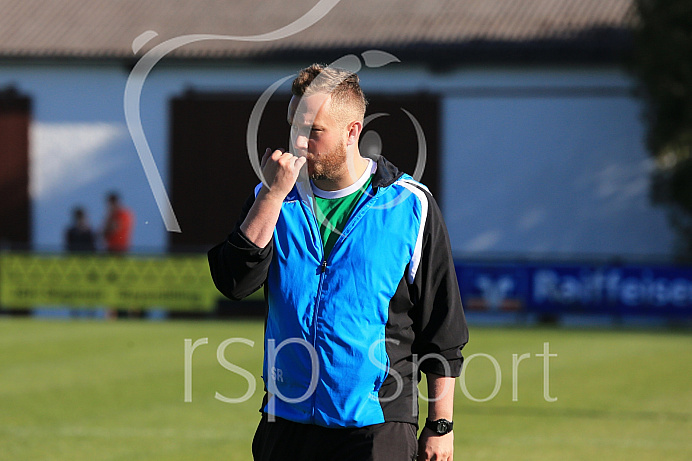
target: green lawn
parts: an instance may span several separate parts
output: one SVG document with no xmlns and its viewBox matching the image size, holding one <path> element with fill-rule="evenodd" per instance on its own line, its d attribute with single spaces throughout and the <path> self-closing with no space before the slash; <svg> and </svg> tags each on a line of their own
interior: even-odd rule
<svg viewBox="0 0 692 461">
<path fill-rule="evenodd" d="M 250 460 L 250 441 L 257 422 L 261 395 L 262 324 L 258 321 L 58 321 L 0 318 L 0 460 Z M 692 338 L 689 333 L 550 329 L 473 328 L 465 356 L 477 355 L 469 361 L 463 383 L 457 379 L 455 424 L 456 460 L 692 460 Z M 209 343 L 197 347 L 192 356 L 190 402 L 185 402 L 185 340 L 196 341 L 205 337 Z M 214 397 L 240 398 L 248 392 L 248 378 L 228 369 L 233 363 L 255 376 L 257 389 L 250 399 L 241 403 L 225 403 Z M 225 349 L 226 368 L 217 360 L 217 347 L 230 338 L 247 338 L 256 344 L 231 343 Z M 513 355 L 530 354 L 513 371 Z M 548 376 L 545 369 L 544 342 L 549 346 Z M 518 392 L 513 395 L 513 380 Z"/>
</svg>

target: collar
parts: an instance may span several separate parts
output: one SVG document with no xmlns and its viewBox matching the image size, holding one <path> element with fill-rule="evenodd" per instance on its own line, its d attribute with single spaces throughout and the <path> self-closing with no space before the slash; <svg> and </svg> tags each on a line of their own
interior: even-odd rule
<svg viewBox="0 0 692 461">
<path fill-rule="evenodd" d="M 404 173 L 400 170 L 383 156 L 379 156 L 376 160 L 377 164 L 377 168 L 372 181 L 373 190 L 380 187 L 386 187 L 392 184 L 400 178 Z"/>
</svg>

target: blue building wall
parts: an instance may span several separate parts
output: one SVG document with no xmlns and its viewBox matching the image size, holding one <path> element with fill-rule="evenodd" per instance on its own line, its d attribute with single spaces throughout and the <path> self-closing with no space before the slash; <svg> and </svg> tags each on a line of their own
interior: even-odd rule
<svg viewBox="0 0 692 461">
<path fill-rule="evenodd" d="M 438 74 L 403 62 L 376 69 L 363 69 L 361 79 L 365 92 L 432 93 L 441 97 L 441 194 L 440 198 L 456 256 L 495 254 L 630 256 L 670 257 L 674 238 L 662 210 L 652 208 L 648 201 L 649 170 L 653 167 L 644 150 L 640 103 L 630 95 L 632 83 L 623 72 L 614 67 L 521 69 L 517 68 L 468 68 Z M 93 224 L 100 224 L 105 211 L 104 194 L 111 189 L 119 190 L 137 217 L 133 243 L 139 251 L 158 252 L 166 250 L 166 231 L 125 122 L 122 97 L 130 70 L 117 63 L 39 62 L 0 66 L 0 88 L 11 84 L 33 100 L 33 121 L 31 131 L 31 190 L 33 205 L 33 245 L 39 249 L 59 249 L 71 207 L 79 203 L 90 211 Z M 285 66 L 250 67 L 230 64 L 176 65 L 163 62 L 148 76 L 142 92 L 140 110 L 142 125 L 161 176 L 166 183 L 169 130 L 168 102 L 188 89 L 258 93 L 297 69 Z"/>
</svg>

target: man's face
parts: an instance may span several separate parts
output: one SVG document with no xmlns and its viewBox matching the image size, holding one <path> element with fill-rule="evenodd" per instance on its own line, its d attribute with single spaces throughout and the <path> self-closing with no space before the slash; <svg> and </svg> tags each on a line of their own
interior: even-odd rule
<svg viewBox="0 0 692 461">
<path fill-rule="evenodd" d="M 318 93 L 307 96 L 300 97 L 294 96 L 290 102 L 288 112 L 288 121 L 291 126 L 291 148 L 294 155 L 307 157 L 308 176 L 314 180 L 335 180 L 347 170 L 347 155 L 346 144 L 347 132 L 346 127 L 342 127 L 332 115 L 330 110 L 331 104 L 331 95 Z"/>
</svg>

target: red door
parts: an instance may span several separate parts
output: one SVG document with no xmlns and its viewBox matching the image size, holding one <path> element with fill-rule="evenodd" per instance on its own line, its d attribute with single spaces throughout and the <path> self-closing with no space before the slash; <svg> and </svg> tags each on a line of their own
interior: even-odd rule
<svg viewBox="0 0 692 461">
<path fill-rule="evenodd" d="M 15 89 L 0 90 L 0 243 L 1 247 L 27 248 L 31 239 L 31 206 L 29 194 L 29 129 L 31 106 L 29 98 L 19 95 Z"/>
</svg>

